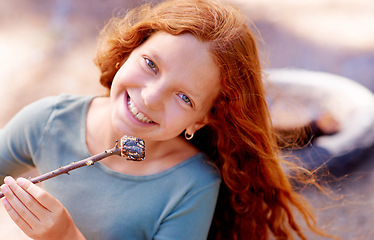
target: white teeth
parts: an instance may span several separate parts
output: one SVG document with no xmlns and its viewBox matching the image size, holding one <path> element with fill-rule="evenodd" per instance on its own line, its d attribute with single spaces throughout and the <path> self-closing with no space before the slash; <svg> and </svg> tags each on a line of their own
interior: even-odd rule
<svg viewBox="0 0 374 240">
<path fill-rule="evenodd" d="M 130 107 L 129 105 L 129 108 L 131 112 L 134 116 L 136 116 L 138 112 L 137 108 L 133 107 L 135 106 Z"/>
<path fill-rule="evenodd" d="M 145 117 L 144 114 L 143 114 L 139 112 L 136 116 L 137 119 L 143 119 Z"/>
<path fill-rule="evenodd" d="M 147 117 L 137 109 L 134 105 L 134 104 L 130 98 L 128 101 L 128 107 L 133 116 L 138 120 L 145 123 L 152 123 L 153 121 Z"/>
</svg>

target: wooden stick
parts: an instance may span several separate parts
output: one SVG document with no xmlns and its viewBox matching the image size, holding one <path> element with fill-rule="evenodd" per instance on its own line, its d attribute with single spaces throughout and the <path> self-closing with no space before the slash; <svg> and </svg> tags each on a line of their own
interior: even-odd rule
<svg viewBox="0 0 374 240">
<path fill-rule="evenodd" d="M 34 183 L 39 183 L 46 180 L 57 176 L 63 174 L 69 174 L 70 171 L 84 166 L 90 166 L 94 164 L 96 162 L 113 155 L 117 155 L 121 156 L 121 153 L 122 149 L 118 147 L 118 141 L 116 141 L 115 147 L 111 149 L 87 158 L 79 161 L 77 162 L 73 162 L 68 165 L 61 167 L 57 169 L 41 175 L 30 179 L 29 180 Z M 1 191 L 0 193 L 0 197 L 1 199 L 4 195 Z"/>
</svg>

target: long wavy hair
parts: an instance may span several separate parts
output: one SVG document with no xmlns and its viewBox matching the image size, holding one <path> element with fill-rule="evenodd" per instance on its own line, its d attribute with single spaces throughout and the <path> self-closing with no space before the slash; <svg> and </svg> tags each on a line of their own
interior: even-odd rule
<svg viewBox="0 0 374 240">
<path fill-rule="evenodd" d="M 223 179 L 214 217 L 208 239 L 268 239 L 271 234 L 278 239 L 292 239 L 295 233 L 302 239 L 306 238 L 295 218 L 294 209 L 298 210 L 309 228 L 317 234 L 325 235 L 316 225 L 312 212 L 301 195 L 294 191 L 287 176 L 282 169 L 275 135 L 272 127 L 265 96 L 255 34 L 248 21 L 235 7 L 215 0 L 171 0 L 152 6 L 148 4 L 130 11 L 123 17 L 113 17 L 102 31 L 96 62 L 101 71 L 100 84 L 110 89 L 113 78 L 119 68 L 127 59 L 132 51 L 158 30 L 174 35 L 190 33 L 202 41 L 209 43 L 210 51 L 220 69 L 221 77 L 221 90 L 211 110 L 210 123 L 196 133 L 192 143 L 205 152 L 215 161 Z"/>
</svg>

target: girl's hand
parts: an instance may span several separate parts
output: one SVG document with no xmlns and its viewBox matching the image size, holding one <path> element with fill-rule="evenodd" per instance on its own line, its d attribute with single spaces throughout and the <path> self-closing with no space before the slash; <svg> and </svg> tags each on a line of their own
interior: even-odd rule
<svg viewBox="0 0 374 240">
<path fill-rule="evenodd" d="M 12 177 L 6 177 L 4 180 L 5 184 L 1 185 L 1 191 L 4 193 L 5 197 L 1 199 L 4 206 L 9 215 L 19 228 L 28 236 L 33 239 L 41 240 L 54 239 L 58 240 L 67 239 L 85 239 L 81 233 L 79 232 L 66 208 L 56 199 L 51 195 L 41 188 L 24 178 L 18 178 L 16 182 Z"/>
</svg>

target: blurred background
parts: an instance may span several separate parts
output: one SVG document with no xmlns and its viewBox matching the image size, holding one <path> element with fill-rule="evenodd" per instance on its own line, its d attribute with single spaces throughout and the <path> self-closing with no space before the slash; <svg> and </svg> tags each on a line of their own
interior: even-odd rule
<svg viewBox="0 0 374 240">
<path fill-rule="evenodd" d="M 12 0 L 0 5 L 0 94 L 2 98 L 0 102 L 0 129 L 18 111 L 27 104 L 45 96 L 63 93 L 91 95 L 97 95 L 106 92 L 98 83 L 99 72 L 93 62 L 95 56 L 97 37 L 100 30 L 108 19 L 123 9 L 133 8 L 143 2 L 134 0 L 109 0 L 105 1 L 91 0 L 46 0 Z M 322 71 L 345 77 L 373 92 L 374 86 L 374 2 L 370 0 L 281 0 L 230 0 L 236 5 L 252 20 L 261 35 L 260 47 L 262 60 L 265 68 L 298 68 L 314 71 Z M 324 229 L 345 239 L 374 239 L 374 221 L 373 217 L 374 209 L 373 176 L 374 164 L 373 146 L 366 148 L 365 155 L 360 155 L 360 161 L 354 169 L 350 169 L 331 184 L 335 192 L 330 198 L 313 189 L 307 189 L 302 192 L 316 210 L 318 221 Z M 26 239 L 16 228 L 1 208 L 0 217 L 0 240 L 6 233 L 10 237 L 5 239 Z M 310 239 L 320 239 L 311 235 Z"/>
</svg>

